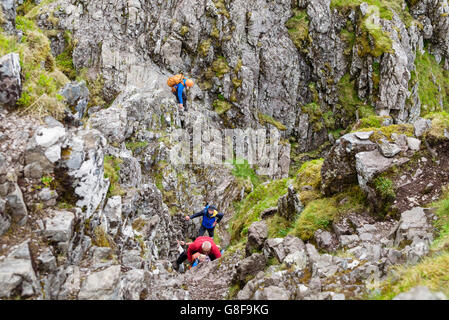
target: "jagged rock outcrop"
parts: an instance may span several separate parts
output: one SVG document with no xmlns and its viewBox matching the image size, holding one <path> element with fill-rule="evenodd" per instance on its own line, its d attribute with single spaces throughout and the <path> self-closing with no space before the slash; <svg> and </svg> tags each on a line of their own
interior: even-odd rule
<svg viewBox="0 0 449 320">
<path fill-rule="evenodd" d="M 357 181 L 357 176 L 354 158 L 357 153 L 374 150 L 377 148 L 375 143 L 368 139 L 371 135 L 365 133 L 362 135 L 354 133 L 350 133 L 338 139 L 325 159 L 321 172 L 322 176 L 321 190 L 326 194 L 332 194 L 343 190 L 345 186 L 349 185 Z"/>
<path fill-rule="evenodd" d="M 15 107 L 17 101 L 20 97 L 22 92 L 22 87 L 23 81 L 21 73 L 20 59 L 18 53 L 10 53 L 1 57 L 0 58 L 0 106 L 7 107 L 11 109 Z"/>
<path fill-rule="evenodd" d="M 28 242 L 25 242 L 15 247 L 11 248 L 11 252 L 4 259 L 0 260 L 0 298 L 11 298 L 19 296 L 24 298 L 39 294 L 40 289 L 35 272 L 33 268 Z"/>
<path fill-rule="evenodd" d="M 301 213 L 304 208 L 303 204 L 302 204 L 296 191 L 291 184 L 288 188 L 287 194 L 278 200 L 278 207 L 277 214 L 278 214 L 288 220 L 293 220 L 297 215 Z"/>
<path fill-rule="evenodd" d="M 261 250 L 268 236 L 268 229 L 266 223 L 263 221 L 258 221 L 251 224 L 251 225 L 248 229 L 248 239 L 246 245 L 246 255 L 249 256 L 251 255 L 252 251 L 256 251 Z"/>
<path fill-rule="evenodd" d="M 410 13 L 423 24 L 424 34 L 424 39 L 430 40 L 430 50 L 435 56 L 436 60 L 438 63 L 442 62 L 446 70 L 449 70 L 449 63 L 448 59 L 449 53 L 449 46 L 448 33 L 449 19 L 446 13 L 449 13 L 449 9 L 447 5 L 447 1 L 425 0 L 413 2 L 410 8 Z"/>
</svg>

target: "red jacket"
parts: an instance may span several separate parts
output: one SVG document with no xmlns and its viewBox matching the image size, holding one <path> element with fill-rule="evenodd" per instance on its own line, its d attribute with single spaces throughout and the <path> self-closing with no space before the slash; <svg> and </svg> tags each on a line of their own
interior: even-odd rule
<svg viewBox="0 0 449 320">
<path fill-rule="evenodd" d="M 211 237 L 203 236 L 197 238 L 194 242 L 189 245 L 187 252 L 188 261 L 193 262 L 192 257 L 193 254 L 197 252 L 203 254 L 202 247 L 201 249 L 202 245 L 205 241 L 209 241 L 211 244 L 211 249 L 208 255 L 212 261 L 213 260 L 214 260 L 221 257 L 221 255 L 220 251 L 216 245 Z"/>
</svg>

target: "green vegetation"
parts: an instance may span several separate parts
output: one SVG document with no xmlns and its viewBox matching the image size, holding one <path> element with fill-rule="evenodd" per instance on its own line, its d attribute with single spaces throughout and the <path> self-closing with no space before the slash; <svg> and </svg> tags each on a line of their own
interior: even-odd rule
<svg viewBox="0 0 449 320">
<path fill-rule="evenodd" d="M 148 145 L 148 141 L 129 141 L 125 143 L 126 148 L 130 150 L 134 153 L 136 149 L 142 148 L 142 149 L 146 147 Z"/>
<path fill-rule="evenodd" d="M 35 24 L 34 21 L 21 16 L 16 16 L 16 28 L 23 32 L 22 42 L 18 43 L 16 37 L 0 33 L 0 55 L 4 55 L 11 52 L 15 52 L 19 54 L 22 71 L 25 77 L 22 94 L 18 102 L 21 112 L 27 112 L 39 117 L 47 115 L 51 115 L 57 119 L 62 119 L 65 106 L 62 102 L 62 97 L 57 93 L 69 80 L 56 66 L 55 60 L 51 53 L 50 44 L 48 39 Z"/>
<path fill-rule="evenodd" d="M 374 119 L 370 117 L 376 116 L 373 106 L 368 105 L 358 97 L 358 94 L 355 85 L 355 80 L 351 79 L 350 74 L 348 73 L 342 77 L 338 83 L 338 93 L 339 103 L 337 106 L 339 111 L 335 117 L 343 124 L 348 125 L 356 119 L 356 112 L 358 112 L 359 116 L 363 122 L 367 121 L 370 122 Z M 371 118 L 368 120 L 363 120 L 363 118 Z"/>
<path fill-rule="evenodd" d="M 361 118 L 357 124 L 353 127 L 353 131 L 360 129 L 367 128 L 380 128 L 382 125 L 385 119 L 383 117 L 379 116 L 368 116 L 370 117 Z"/>
<path fill-rule="evenodd" d="M 210 49 L 211 45 L 211 41 L 210 39 L 206 39 L 201 42 L 198 48 L 198 52 L 203 56 L 206 57 Z"/>
<path fill-rule="evenodd" d="M 395 133 L 399 135 L 404 134 L 409 137 L 412 137 L 414 134 L 414 126 L 411 124 L 396 124 L 398 125 L 393 125 L 377 127 L 360 128 L 356 131 L 374 131 L 370 138 L 370 140 L 374 142 L 379 142 L 381 139 L 385 139 L 391 142 L 392 141 L 392 134 Z"/>
<path fill-rule="evenodd" d="M 443 69 L 443 67 L 437 63 L 433 55 L 425 51 L 422 55 L 418 49 L 415 61 L 416 70 L 412 73 L 410 83 L 412 86 L 418 81 L 418 93 L 421 103 L 421 115 L 425 115 L 432 112 L 439 111 L 449 111 L 449 71 Z"/>
<path fill-rule="evenodd" d="M 291 231 L 289 233 L 300 238 L 305 241 L 312 239 L 315 231 L 319 229 L 327 229 L 335 219 L 350 212 L 362 212 L 365 208 L 365 195 L 358 185 L 354 185 L 343 192 L 331 197 L 325 197 L 311 201 L 306 206 L 303 212 L 299 216 L 293 224 Z"/>
<path fill-rule="evenodd" d="M 271 238 L 278 237 L 282 237 L 280 238 L 287 236 L 292 226 L 291 222 L 277 214 L 267 219 L 268 233 L 268 237 Z M 276 261 L 277 263 L 277 258 Z"/>
<path fill-rule="evenodd" d="M 446 139 L 445 132 L 449 133 L 449 113 L 445 112 L 437 112 L 435 113 L 431 113 L 426 115 L 424 118 L 429 119 L 432 121 L 432 125 L 430 130 L 426 133 L 426 137 L 431 137 L 435 139 Z"/>
<path fill-rule="evenodd" d="M 293 9 L 293 17 L 288 20 L 285 25 L 287 27 L 289 35 L 296 47 L 300 50 L 303 46 L 303 42 L 308 39 L 308 23 L 309 25 L 308 16 L 306 10 Z"/>
<path fill-rule="evenodd" d="M 254 222 L 260 220 L 260 213 L 269 208 L 277 205 L 278 199 L 287 192 L 287 189 L 290 181 L 286 179 L 276 180 L 272 181 L 267 184 L 260 184 L 242 201 L 235 205 L 235 213 L 230 222 L 230 231 L 232 244 L 235 244 L 241 241 L 247 234 L 249 226 Z"/>
<path fill-rule="evenodd" d="M 388 178 L 381 176 L 380 176 L 373 180 L 373 183 L 376 190 L 381 196 L 384 201 L 390 201 L 395 199 L 396 198 L 396 194 L 394 190 L 394 185 L 392 181 Z"/>
<path fill-rule="evenodd" d="M 120 178 L 119 173 L 120 169 L 120 165 L 123 161 L 119 158 L 116 158 L 112 156 L 104 156 L 104 177 L 109 178 L 110 184 L 108 191 L 108 197 L 119 195 L 123 195 L 123 191 L 120 186 L 119 180 Z"/>
<path fill-rule="evenodd" d="M 230 72 L 230 69 L 225 57 L 221 56 L 219 56 L 212 64 L 212 69 L 215 73 L 215 75 L 219 78 L 221 78 L 226 74 Z"/>
<path fill-rule="evenodd" d="M 185 26 L 183 25 L 180 30 L 180 35 L 183 36 L 189 32 L 189 30 L 188 26 Z"/>
<path fill-rule="evenodd" d="M 355 34 L 352 30 L 352 32 L 345 28 L 342 28 L 340 32 L 340 37 L 345 44 L 347 44 L 347 47 L 344 52 L 345 55 L 350 55 L 352 51 L 353 46 L 355 43 Z M 349 25 L 350 28 L 353 29 L 352 25 Z"/>
<path fill-rule="evenodd" d="M 441 291 L 449 297 L 449 275 L 447 271 L 449 267 L 449 193 L 447 187 L 441 199 L 431 205 L 436 209 L 435 213 L 438 219 L 433 223 L 437 231 L 437 235 L 431 246 L 431 251 L 430 255 L 424 258 L 417 264 L 412 266 L 408 265 L 403 265 L 394 267 L 389 277 L 384 281 L 378 285 L 379 293 L 368 298 L 385 300 L 394 298 L 398 294 L 409 290 L 413 287 L 420 285 L 425 286 L 434 291 Z"/>
<path fill-rule="evenodd" d="M 114 248 L 115 246 L 114 242 L 112 239 L 101 226 L 97 226 L 94 231 L 92 239 L 92 244 L 99 247 L 107 247 Z"/>
<path fill-rule="evenodd" d="M 233 176 L 237 177 L 239 180 L 244 181 L 250 181 L 253 187 L 257 187 L 261 182 L 261 178 L 257 175 L 255 171 L 248 162 L 248 160 L 244 159 L 233 159 L 232 165 L 234 167 L 231 172 Z"/>
<path fill-rule="evenodd" d="M 213 102 L 213 106 L 216 113 L 220 115 L 224 114 L 232 108 L 232 104 L 227 101 L 219 99 L 218 99 Z"/>
<path fill-rule="evenodd" d="M 321 179 L 321 169 L 324 161 L 321 157 L 321 159 L 317 159 L 308 161 L 302 164 L 299 170 L 297 171 L 295 183 L 294 185 L 295 189 L 299 191 L 299 196 L 302 203 L 306 205 L 311 201 L 320 198 L 322 195 L 320 191 Z"/>
<path fill-rule="evenodd" d="M 51 182 L 52 182 L 54 178 L 51 176 L 44 176 L 41 178 L 41 182 L 44 186 L 45 187 L 50 188 Z"/>
<path fill-rule="evenodd" d="M 64 35 L 66 46 L 63 52 L 56 57 L 56 65 L 69 79 L 74 80 L 77 74 L 74 66 L 73 61 L 72 55 L 73 55 L 74 44 L 71 33 L 70 31 L 65 31 Z"/>
<path fill-rule="evenodd" d="M 397 13 L 401 19 L 406 25 L 407 27 L 411 25 L 415 21 L 411 16 L 407 7 L 404 11 L 402 6 L 407 3 L 403 0 L 331 0 L 330 8 L 339 10 L 346 9 L 354 9 L 364 2 L 372 6 L 377 7 L 379 14 L 380 18 L 388 20 L 393 20 L 393 11 Z"/>
<path fill-rule="evenodd" d="M 443 249 L 448 250 L 449 248 L 449 186 L 447 186 L 444 189 L 443 195 L 439 201 L 433 203 L 432 207 L 436 208 L 435 214 L 438 218 L 434 223 L 434 227 L 436 228 L 438 235 L 435 239 L 433 243 L 432 248 L 434 251 L 443 250 Z"/>
<path fill-rule="evenodd" d="M 369 6 L 366 16 L 360 21 L 359 27 L 362 35 L 356 38 L 356 42 L 359 46 L 358 54 L 361 58 L 368 54 L 372 55 L 374 57 L 378 57 L 384 53 L 394 53 L 394 50 L 392 48 L 392 41 L 388 32 L 383 31 L 381 25 L 374 23 L 373 17 L 377 15 L 377 6 Z"/>
<path fill-rule="evenodd" d="M 230 15 L 225 5 L 225 4 L 224 0 L 215 0 L 213 1 L 215 6 L 218 10 L 218 14 L 222 15 L 229 19 L 230 17 Z"/>
<path fill-rule="evenodd" d="M 270 124 L 274 126 L 279 130 L 284 131 L 287 129 L 282 123 L 272 118 L 271 116 L 258 112 L 258 116 L 259 122 L 261 125 Z"/>
<path fill-rule="evenodd" d="M 321 121 L 323 114 L 321 108 L 317 103 L 313 102 L 310 103 L 301 107 L 302 112 L 308 114 L 309 116 L 309 122 L 313 124 L 314 131 L 317 132 L 323 129 L 323 122 Z"/>
</svg>

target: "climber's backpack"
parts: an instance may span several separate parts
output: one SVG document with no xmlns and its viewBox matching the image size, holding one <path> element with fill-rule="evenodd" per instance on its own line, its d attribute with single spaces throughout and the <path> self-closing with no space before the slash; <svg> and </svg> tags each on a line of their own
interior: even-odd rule
<svg viewBox="0 0 449 320">
<path fill-rule="evenodd" d="M 174 86 L 180 83 L 185 79 L 187 79 L 181 74 L 177 74 L 171 77 L 167 80 L 167 85 L 172 88 L 172 91 L 175 92 L 175 90 Z"/>
</svg>

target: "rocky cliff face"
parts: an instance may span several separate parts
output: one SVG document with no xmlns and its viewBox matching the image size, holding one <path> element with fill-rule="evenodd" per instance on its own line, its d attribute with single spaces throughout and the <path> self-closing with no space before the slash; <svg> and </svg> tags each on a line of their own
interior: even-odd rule
<svg viewBox="0 0 449 320">
<path fill-rule="evenodd" d="M 446 197 L 449 135 L 448 21 L 446 1 L 338 1 L 194 0 L 146 1 L 0 0 L 0 298 L 63 299 L 339 299 L 374 297 L 376 285 L 389 278 L 390 267 L 405 264 L 415 265 L 435 251 L 435 244 L 446 241 L 439 231 L 446 218 L 435 209 L 425 208 Z M 172 138 L 181 126 L 188 131 L 275 128 L 281 132 L 277 172 L 267 177 L 258 176 L 253 168 L 231 164 L 177 164 L 170 159 L 176 146 Z M 186 272 L 174 272 L 172 265 L 180 250 L 176 240 L 195 239 L 200 221 L 186 222 L 183 216 L 201 210 L 208 201 L 226 213 L 214 239 L 227 249 L 224 257 Z M 189 91 L 188 112 L 179 112 L 166 82 L 168 76 L 181 71 L 194 79 L 196 86 Z M 442 297 L 419 288 L 406 294 L 417 296 Z M 216 142 L 212 136 L 202 135 L 201 142 Z"/>
</svg>

